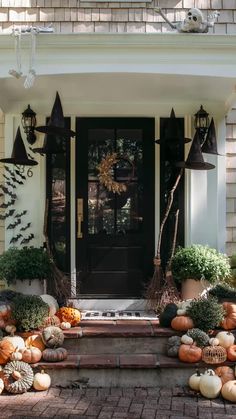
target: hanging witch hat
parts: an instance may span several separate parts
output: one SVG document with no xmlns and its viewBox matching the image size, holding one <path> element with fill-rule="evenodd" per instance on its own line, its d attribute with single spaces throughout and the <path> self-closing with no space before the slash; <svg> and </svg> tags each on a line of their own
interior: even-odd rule
<svg viewBox="0 0 236 419">
<path fill-rule="evenodd" d="M 43 154 L 48 154 L 53 153 L 64 152 L 61 147 L 57 142 L 55 136 L 60 138 L 58 142 L 61 144 L 61 136 L 65 139 L 75 136 L 75 132 L 66 127 L 65 126 L 65 122 L 61 102 L 58 92 L 57 91 L 56 96 L 49 121 L 47 125 L 43 126 L 36 127 L 35 130 L 46 134 L 44 140 L 43 147 L 39 148 L 34 148 L 33 151 Z"/>
<path fill-rule="evenodd" d="M 164 141 L 170 143 L 174 144 L 178 144 L 180 142 L 182 135 L 181 136 L 180 126 L 178 118 L 176 118 L 175 113 L 173 108 L 172 108 L 170 116 L 167 121 L 164 137 Z M 184 143 L 188 143 L 192 140 L 189 138 L 184 137 Z M 154 141 L 158 144 L 160 144 L 161 140 L 159 139 Z"/>
<path fill-rule="evenodd" d="M 210 170 L 216 167 L 212 164 L 208 163 L 204 161 L 201 149 L 200 140 L 198 131 L 197 130 L 193 139 L 192 143 L 186 162 L 177 162 L 175 166 L 187 169 L 200 170 Z"/>
<path fill-rule="evenodd" d="M 20 127 L 18 127 L 15 139 L 13 146 L 12 154 L 10 158 L 6 158 L 0 159 L 0 162 L 7 164 L 21 165 L 28 166 L 33 166 L 38 164 L 38 162 L 34 160 L 28 158 L 28 157 L 21 134 L 20 129 Z"/>
<path fill-rule="evenodd" d="M 207 132 L 206 139 L 203 144 L 201 148 L 201 151 L 204 153 L 218 155 L 220 155 L 217 150 L 216 132 L 213 118 L 212 118 Z"/>
</svg>

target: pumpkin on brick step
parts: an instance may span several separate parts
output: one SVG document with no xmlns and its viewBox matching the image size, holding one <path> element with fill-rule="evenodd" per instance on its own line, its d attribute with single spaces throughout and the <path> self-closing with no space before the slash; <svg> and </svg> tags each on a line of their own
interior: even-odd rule
<svg viewBox="0 0 236 419">
<path fill-rule="evenodd" d="M 14 394 L 18 394 L 23 393 L 30 389 L 33 383 L 34 375 L 33 371 L 30 365 L 22 361 L 12 361 L 7 363 L 3 370 L 3 378 L 5 389 L 9 392 Z"/>
<path fill-rule="evenodd" d="M 235 403 L 236 401 L 236 380 L 229 380 L 231 381 L 227 381 L 223 386 L 221 390 L 221 394 L 223 398 L 227 400 Z"/>
<path fill-rule="evenodd" d="M 1 340 L 0 343 L 0 363 L 1 365 L 6 364 L 6 363 L 10 358 L 11 354 L 13 353 L 15 348 L 11 342 L 5 340 Z"/>
<path fill-rule="evenodd" d="M 194 328 L 194 326 L 193 322 L 191 318 L 187 316 L 177 316 L 173 318 L 171 322 L 171 326 L 174 330 L 183 331 L 187 331 L 190 329 Z"/>
<path fill-rule="evenodd" d="M 46 346 L 45 345 L 42 339 L 42 335 L 40 334 L 36 334 L 29 336 L 25 341 L 25 346 L 28 347 L 34 346 L 42 351 L 44 350 Z"/>
<path fill-rule="evenodd" d="M 193 363 L 198 362 L 201 360 L 202 356 L 202 349 L 194 345 L 191 345 L 181 344 L 179 348 L 178 354 L 179 358 L 182 362 Z"/>
<path fill-rule="evenodd" d="M 181 340 L 180 336 L 172 336 L 168 338 L 167 345 L 167 355 L 170 357 L 178 357 L 178 354 L 179 348 L 181 344 Z"/>
<path fill-rule="evenodd" d="M 42 356 L 42 352 L 37 348 L 32 346 L 28 348 L 24 348 L 26 349 L 22 351 L 22 361 L 29 363 L 35 363 L 39 362 Z"/>
<path fill-rule="evenodd" d="M 177 309 L 178 309 L 177 305 L 173 303 L 170 303 L 166 305 L 162 313 L 160 314 L 159 319 L 160 326 L 165 327 L 169 327 L 171 326 L 171 322 L 174 317 L 176 317 L 177 313 Z"/>
<path fill-rule="evenodd" d="M 7 341 L 13 344 L 14 349 L 17 348 L 20 350 L 25 348 L 25 344 L 24 339 L 20 336 L 18 336 L 13 334 L 10 336 L 5 336 L 3 339 L 3 341 Z"/>
<path fill-rule="evenodd" d="M 64 335 L 62 331 L 59 327 L 53 326 L 48 326 L 50 327 L 46 327 L 42 332 L 42 339 L 44 343 L 47 347 L 52 348 L 61 347 L 64 341 Z"/>
<path fill-rule="evenodd" d="M 42 391 L 46 390 L 50 387 L 51 383 L 51 377 L 43 370 L 41 370 L 41 372 L 36 373 L 34 377 L 33 386 L 35 390 Z"/>
<path fill-rule="evenodd" d="M 222 382 L 222 385 L 226 383 L 227 381 L 234 380 L 234 378 L 235 378 L 233 369 L 227 366 L 220 366 L 215 369 L 215 374 L 219 376 Z"/>
<path fill-rule="evenodd" d="M 60 321 L 63 322 L 68 322 L 72 325 L 70 326 L 74 326 L 78 325 L 81 319 L 81 314 L 79 310 L 75 308 L 69 307 L 62 307 L 56 312 L 56 316 L 59 317 Z"/>
<path fill-rule="evenodd" d="M 66 359 L 68 354 L 66 349 L 64 348 L 58 348 L 54 349 L 48 348 L 44 350 L 42 354 L 43 360 L 50 362 L 58 362 L 62 361 Z"/>
<path fill-rule="evenodd" d="M 236 304 L 235 304 L 228 302 L 224 302 L 223 305 L 226 315 L 224 319 L 221 324 L 221 328 L 222 327 L 226 330 L 228 330 L 236 328 Z"/>
</svg>

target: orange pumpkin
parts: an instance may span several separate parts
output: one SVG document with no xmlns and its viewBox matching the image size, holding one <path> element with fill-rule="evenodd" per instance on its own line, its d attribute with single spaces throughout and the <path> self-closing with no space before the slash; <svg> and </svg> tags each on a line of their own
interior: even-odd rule
<svg viewBox="0 0 236 419">
<path fill-rule="evenodd" d="M 30 346 L 32 347 L 26 348 L 26 349 L 22 351 L 22 361 L 29 363 L 36 363 L 40 360 L 42 356 L 42 352 L 36 347 Z"/>
<path fill-rule="evenodd" d="M 228 381 L 233 380 L 235 379 L 234 374 L 234 373 L 233 369 L 227 366 L 220 366 L 215 369 L 215 374 L 217 374 L 220 378 L 222 382 L 222 385 Z"/>
<path fill-rule="evenodd" d="M 171 322 L 171 327 L 175 330 L 182 331 L 186 331 L 190 329 L 194 328 L 194 326 L 193 322 L 191 318 L 187 316 L 177 316 L 173 318 Z"/>
<path fill-rule="evenodd" d="M 194 363 L 200 361 L 202 357 L 202 349 L 194 345 L 191 345 L 181 344 L 179 348 L 178 356 L 181 361 L 189 363 Z"/>
<path fill-rule="evenodd" d="M 236 361 L 236 344 L 232 345 L 228 348 L 227 349 L 227 358 L 231 361 Z"/>
<path fill-rule="evenodd" d="M 236 328 L 236 304 L 235 304 L 228 302 L 224 302 L 223 305 L 223 307 L 226 313 L 226 315 L 224 319 L 221 324 L 221 328 L 222 327 L 226 330 L 228 330 Z"/>
<path fill-rule="evenodd" d="M 78 325 L 81 319 L 81 315 L 79 310 L 75 308 L 69 307 L 62 307 L 57 311 L 56 315 L 60 320 L 62 322 L 68 322 L 73 326 L 74 326 Z"/>
<path fill-rule="evenodd" d="M 28 348 L 32 346 L 33 346 L 37 348 L 41 351 L 43 351 L 45 348 L 46 347 L 42 340 L 41 335 L 30 335 L 25 341 L 25 346 Z"/>
<path fill-rule="evenodd" d="M 4 340 L 1 340 L 0 343 L 0 364 L 4 364 L 9 360 L 11 355 L 14 351 L 14 347 L 12 343 L 8 341 Z"/>
</svg>

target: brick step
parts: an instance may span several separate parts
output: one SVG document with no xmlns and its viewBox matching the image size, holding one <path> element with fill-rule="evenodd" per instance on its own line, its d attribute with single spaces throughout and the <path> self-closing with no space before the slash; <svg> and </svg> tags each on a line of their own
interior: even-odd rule
<svg viewBox="0 0 236 419">
<path fill-rule="evenodd" d="M 170 358 L 166 356 L 153 353 L 154 354 L 137 354 L 133 355 L 119 354 L 83 355 L 69 355 L 66 361 L 55 363 L 40 362 L 31 366 L 34 368 L 42 368 L 48 371 L 52 379 L 52 384 L 55 385 L 65 386 L 72 383 L 73 381 L 85 383 L 90 387 L 103 387 L 112 386 L 116 387 L 145 386 L 153 387 L 157 386 L 165 386 L 172 387 L 176 385 L 186 385 L 190 375 L 195 372 L 196 368 L 203 370 L 207 367 L 212 368 L 216 367 L 203 362 L 190 364 L 181 362 L 176 358 Z M 226 361 L 223 365 L 235 366 L 233 362 Z"/>
</svg>

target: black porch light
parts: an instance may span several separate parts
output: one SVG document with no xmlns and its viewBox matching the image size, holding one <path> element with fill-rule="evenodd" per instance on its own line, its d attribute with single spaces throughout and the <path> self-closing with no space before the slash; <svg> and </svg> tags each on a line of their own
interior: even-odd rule
<svg viewBox="0 0 236 419">
<path fill-rule="evenodd" d="M 27 108 L 22 114 L 22 120 L 21 120 L 24 131 L 26 133 L 26 137 L 29 144 L 33 145 L 34 144 L 36 140 L 36 136 L 34 132 L 34 131 L 36 124 L 36 114 L 30 107 L 30 105 L 29 104 Z"/>
<path fill-rule="evenodd" d="M 194 125 L 194 126 L 196 130 L 199 134 L 201 142 L 201 144 L 204 140 L 210 124 L 209 115 L 203 108 L 203 107 L 201 104 L 199 111 L 195 114 Z"/>
</svg>

